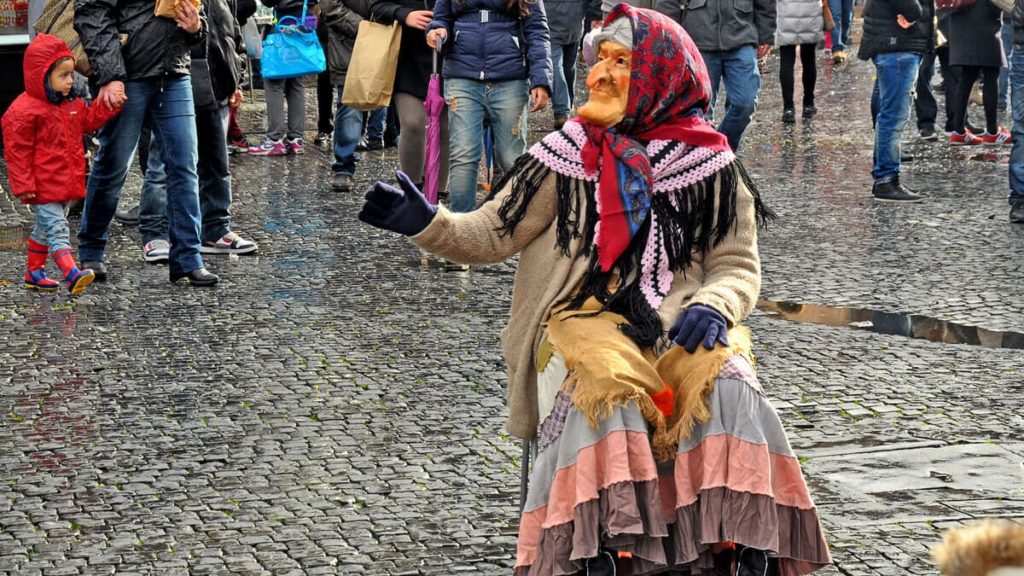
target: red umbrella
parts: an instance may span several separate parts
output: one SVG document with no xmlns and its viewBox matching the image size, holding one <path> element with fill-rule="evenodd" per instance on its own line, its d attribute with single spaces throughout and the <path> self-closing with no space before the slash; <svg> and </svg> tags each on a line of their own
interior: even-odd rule
<svg viewBox="0 0 1024 576">
<path fill-rule="evenodd" d="M 440 129 L 441 117 L 446 103 L 441 91 L 441 81 L 439 73 L 439 63 L 444 37 L 440 37 L 437 41 L 433 55 L 433 64 L 432 73 L 429 80 L 427 95 L 424 104 L 428 119 L 426 134 L 426 151 L 423 193 L 428 201 L 435 206 L 438 202 L 440 165 L 441 138 Z"/>
</svg>

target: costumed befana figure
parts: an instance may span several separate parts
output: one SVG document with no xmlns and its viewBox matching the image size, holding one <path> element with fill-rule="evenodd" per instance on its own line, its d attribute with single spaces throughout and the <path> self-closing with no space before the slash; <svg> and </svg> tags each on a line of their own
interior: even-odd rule
<svg viewBox="0 0 1024 576">
<path fill-rule="evenodd" d="M 380 182 L 367 194 L 360 220 L 408 236 L 420 248 L 466 265 L 499 262 L 519 253 L 510 320 L 501 337 L 509 368 L 507 429 L 512 435 L 536 441 L 539 447 L 520 524 L 515 576 L 597 574 L 720 574 L 796 576 L 831 563 L 818 516 L 780 420 L 755 375 L 749 332 L 739 323 L 753 309 L 761 284 L 756 228 L 772 217 L 724 137 L 703 120 L 712 94 L 706 68 L 692 41 L 680 25 L 654 11 L 618 4 L 594 36 L 588 100 L 576 117 L 529 149 L 477 210 L 459 215 L 429 204 L 403 173 L 398 173 L 399 188 Z"/>
</svg>

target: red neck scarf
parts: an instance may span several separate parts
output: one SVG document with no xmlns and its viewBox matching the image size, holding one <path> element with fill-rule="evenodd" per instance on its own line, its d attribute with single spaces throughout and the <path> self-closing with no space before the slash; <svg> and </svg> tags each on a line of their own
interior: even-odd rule
<svg viewBox="0 0 1024 576">
<path fill-rule="evenodd" d="M 711 98 L 711 85 L 704 62 L 689 36 L 678 23 L 655 11 L 618 4 L 605 19 L 606 25 L 621 17 L 629 18 L 633 31 L 632 66 L 626 112 L 622 121 L 610 129 L 580 120 L 588 136 L 582 151 L 584 166 L 590 175 L 602 169 L 597 189 L 597 198 L 600 223 L 596 240 L 601 270 L 607 272 L 624 252 L 650 212 L 652 185 L 652 171 L 645 144 L 652 140 L 671 140 L 722 151 L 730 151 L 727 139 L 704 120 Z"/>
</svg>

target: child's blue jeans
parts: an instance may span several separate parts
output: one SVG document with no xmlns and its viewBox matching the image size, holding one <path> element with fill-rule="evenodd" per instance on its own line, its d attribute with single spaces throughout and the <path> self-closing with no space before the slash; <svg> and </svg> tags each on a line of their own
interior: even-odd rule
<svg viewBox="0 0 1024 576">
<path fill-rule="evenodd" d="M 49 247 L 51 253 L 61 249 L 70 248 L 70 234 L 67 220 L 68 206 L 67 202 L 50 203 L 33 205 L 32 209 L 35 214 L 36 222 L 30 235 L 31 239 L 38 243 Z"/>
</svg>

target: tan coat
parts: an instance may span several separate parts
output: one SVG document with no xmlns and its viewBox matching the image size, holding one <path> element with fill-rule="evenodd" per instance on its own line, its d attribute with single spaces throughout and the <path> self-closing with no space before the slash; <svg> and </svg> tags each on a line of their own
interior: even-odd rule
<svg viewBox="0 0 1024 576">
<path fill-rule="evenodd" d="M 501 335 L 504 355 L 509 367 L 507 398 L 509 415 L 506 427 L 509 433 L 524 439 L 535 438 L 539 421 L 534 354 L 543 334 L 543 326 L 554 304 L 573 294 L 587 270 L 590 259 L 564 257 L 556 245 L 556 212 L 555 173 L 551 172 L 537 192 L 513 235 L 499 235 L 502 223 L 497 211 L 511 190 L 511 184 L 477 210 L 469 213 L 453 213 L 441 207 L 430 225 L 411 240 L 422 248 L 450 260 L 470 264 L 496 263 L 521 253 L 514 281 L 510 318 Z M 677 274 L 670 291 L 658 311 L 666 332 L 683 308 L 695 304 L 704 304 L 718 310 L 733 327 L 754 308 L 760 287 L 760 268 L 753 197 L 739 180 L 735 230 L 703 258 L 695 254 L 692 265 L 684 272 Z M 570 254 L 576 254 L 581 240 L 573 239 Z"/>
</svg>

